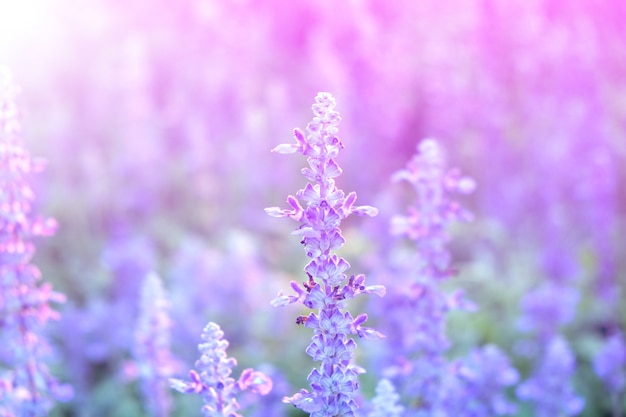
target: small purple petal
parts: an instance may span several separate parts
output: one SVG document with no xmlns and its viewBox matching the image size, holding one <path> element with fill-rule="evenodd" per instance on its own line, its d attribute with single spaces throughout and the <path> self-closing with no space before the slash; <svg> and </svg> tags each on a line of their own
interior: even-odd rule
<svg viewBox="0 0 626 417">
<path fill-rule="evenodd" d="M 313 413 L 318 411 L 322 409 L 323 405 L 315 393 L 310 393 L 303 389 L 298 393 L 297 393 L 291 397 L 285 397 L 282 402 L 288 403 L 293 405 L 307 413 Z"/>
<path fill-rule="evenodd" d="M 242 373 L 238 381 L 239 386 L 241 390 L 250 389 L 252 392 L 264 395 L 268 394 L 272 389 L 272 380 L 268 376 L 261 372 L 255 371 L 251 368 L 246 368 Z"/>
<path fill-rule="evenodd" d="M 325 172 L 327 177 L 332 178 L 338 177 L 342 173 L 342 169 L 337 165 L 335 161 L 331 159 L 328 163 L 327 167 L 326 168 L 326 172 Z"/>
</svg>

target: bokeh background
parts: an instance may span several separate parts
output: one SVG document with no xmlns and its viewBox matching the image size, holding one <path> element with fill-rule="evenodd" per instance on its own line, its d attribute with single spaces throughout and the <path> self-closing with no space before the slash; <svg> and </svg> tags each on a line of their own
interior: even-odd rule
<svg viewBox="0 0 626 417">
<path fill-rule="evenodd" d="M 452 355 L 477 344 L 495 343 L 510 354 L 523 377 L 538 356 L 528 355 L 524 297 L 548 281 L 564 291 L 551 294 L 541 315 L 558 315 L 559 330 L 572 345 L 578 364 L 575 386 L 586 399 L 585 416 L 609 415 L 610 398 L 592 369 L 592 360 L 607 336 L 625 327 L 626 89 L 626 4 L 619 0 L 450 0 L 395 1 L 165 0 L 2 0 L 0 7 L 0 63 L 9 67 L 19 85 L 24 139 L 32 153 L 49 161 L 45 173 L 37 178 L 38 211 L 59 220 L 57 235 L 40 241 L 35 263 L 68 301 L 57 307 L 63 318 L 49 329 L 58 354 L 54 372 L 75 387 L 75 399 L 54 410 L 60 416 L 140 416 L 144 413 L 137 385 L 127 374 L 141 282 L 150 270 L 162 276 L 171 304 L 173 350 L 182 363 L 179 375 L 184 375 L 197 356 L 198 336 L 208 319 L 220 323 L 242 367 L 264 365 L 285 380 L 277 385 L 276 398 L 305 386 L 310 360 L 303 352 L 311 334 L 295 326 L 296 308 L 273 309 L 268 302 L 293 279 L 300 280 L 306 259 L 291 231 L 296 225 L 267 217 L 262 208 L 280 204 L 304 184 L 302 158 L 270 153 L 275 144 L 291 142 L 293 127 L 304 127 L 311 117 L 310 106 L 317 91 L 332 92 L 343 119 L 339 132 L 345 147 L 337 162 L 345 169 L 337 185 L 358 192 L 360 203 L 378 206 L 381 214 L 375 219 L 350 219 L 343 228 L 348 242 L 343 251 L 355 271 L 369 274 L 372 282 L 392 254 L 395 241 L 387 232 L 390 217 L 403 213 L 412 196 L 409 189 L 390 183 L 392 173 L 404 167 L 421 139 L 434 136 L 447 149 L 449 164 L 477 180 L 477 191 L 459 200 L 475 214 L 474 222 L 453 228 L 450 249 L 459 274 L 449 285 L 463 289 L 481 310 L 451 317 Z M 199 402 L 176 395 L 175 415 L 199 415 Z M 377 374 L 364 375 L 364 394 L 370 397 Z"/>
</svg>

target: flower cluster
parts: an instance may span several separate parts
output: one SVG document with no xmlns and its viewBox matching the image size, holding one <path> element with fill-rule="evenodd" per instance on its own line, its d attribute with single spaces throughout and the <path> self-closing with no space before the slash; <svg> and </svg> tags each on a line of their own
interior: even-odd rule
<svg viewBox="0 0 626 417">
<path fill-rule="evenodd" d="M 612 415 L 617 416 L 623 414 L 624 396 L 626 393 L 626 343 L 623 332 L 619 330 L 613 330 L 605 340 L 603 345 L 593 358 L 593 368 L 596 374 L 603 384 L 608 394 L 612 411 Z"/>
<path fill-rule="evenodd" d="M 522 298 L 520 307 L 522 312 L 518 321 L 518 326 L 521 331 L 528 333 L 535 334 L 542 343 L 547 342 L 564 325 L 573 321 L 580 296 L 576 288 L 568 287 L 564 287 L 552 281 L 548 281 L 540 284 L 541 285 L 530 291 Z M 558 303 L 554 302 L 555 299 L 560 299 Z"/>
<path fill-rule="evenodd" d="M 580 297 L 579 287 L 575 286 L 575 276 L 565 265 L 571 261 L 572 257 L 561 254 L 553 260 L 557 261 L 548 269 L 548 279 L 526 293 L 520 303 L 521 313 L 517 323 L 519 329 L 532 337 L 518 342 L 518 350 L 522 355 L 533 357 L 547 349 L 547 353 L 541 355 L 536 362 L 529 378 L 518 387 L 517 395 L 520 400 L 532 404 L 536 416 L 560 415 L 565 416 L 573 416 L 578 414 L 584 406 L 584 399 L 575 393 L 574 380 L 576 369 L 575 357 L 567 340 L 561 333 L 562 328 L 574 320 Z M 557 250 L 563 243 L 554 242 L 546 252 Z"/>
<path fill-rule="evenodd" d="M 607 389 L 612 393 L 623 393 L 626 388 L 626 342 L 621 331 L 616 331 L 607 338 L 602 348 L 595 356 L 593 362 L 593 367 L 596 374 L 602 381 Z"/>
<path fill-rule="evenodd" d="M 373 409 L 368 415 L 368 417 L 400 417 L 405 408 L 397 404 L 400 398 L 390 380 L 383 378 L 378 383 L 376 387 L 376 396 L 372 399 Z"/>
<path fill-rule="evenodd" d="M 461 292 L 450 294 L 444 292 L 440 286 L 440 281 L 451 276 L 454 272 L 450 267 L 450 256 L 447 247 L 449 225 L 457 221 L 468 221 L 472 219 L 472 214 L 449 196 L 453 193 L 471 193 L 475 187 L 474 180 L 461 175 L 459 169 L 448 170 L 443 149 L 435 139 L 425 139 L 419 143 L 416 153 L 404 169 L 393 175 L 394 180 L 405 180 L 415 189 L 416 201 L 408 210 L 408 215 L 392 217 L 391 233 L 409 238 L 416 247 L 415 256 L 402 265 L 398 274 L 411 277 L 391 287 L 385 310 L 389 327 L 395 330 L 394 339 L 400 341 L 390 348 L 392 359 L 398 363 L 385 370 L 390 377 L 397 376 L 401 378 L 398 385 L 402 393 L 415 400 L 414 407 L 425 412 L 436 408 L 447 363 L 444 353 L 450 348 L 446 332 L 446 319 L 448 311 L 456 309 L 474 309 L 473 304 L 465 300 Z"/>
<path fill-rule="evenodd" d="M 334 110 L 335 100 L 330 93 L 318 93 L 312 108 L 315 117 L 307 126 L 307 134 L 296 128 L 294 132 L 296 143 L 279 145 L 272 150 L 279 153 L 293 153 L 298 152 L 307 157 L 308 167 L 301 172 L 309 182 L 305 187 L 287 199 L 290 209 L 284 210 L 277 207 L 267 208 L 266 213 L 276 217 L 288 217 L 301 224 L 293 234 L 300 237 L 307 256 L 311 259 L 304 269 L 308 278 L 301 285 L 294 281 L 290 285 L 296 294 L 280 295 L 271 302 L 275 306 L 282 306 L 299 301 L 309 309 L 317 311 L 297 318 L 296 322 L 312 329 L 314 333 L 312 340 L 306 351 L 314 360 L 321 362 L 319 369 L 315 369 L 307 376 L 312 391 L 304 390 L 284 400 L 316 417 L 335 416 L 354 416 L 357 408 L 354 396 L 359 386 L 358 375 L 364 370 L 352 364 L 356 344 L 350 335 L 375 339 L 382 337 L 381 333 L 361 325 L 368 319 L 365 313 L 354 318 L 345 308 L 344 302 L 360 294 L 371 294 L 384 295 L 386 289 L 380 285 L 366 286 L 364 274 L 347 276 L 345 272 L 350 266 L 347 261 L 333 253 L 345 244 L 340 227 L 341 221 L 353 214 L 375 216 L 378 210 L 369 206 L 355 206 L 356 192 L 345 193 L 336 187 L 335 180 L 342 172 L 335 160 L 343 145 L 337 136 L 337 126 L 341 119 L 339 113 Z"/>
<path fill-rule="evenodd" d="M 44 360 L 50 349 L 42 330 L 49 319 L 58 319 L 59 314 L 51 308 L 49 302 L 64 302 L 65 296 L 52 290 L 50 283 L 38 284 L 42 273 L 30 262 L 35 252 L 34 237 L 52 235 L 56 228 L 55 220 L 42 218 L 31 213 L 35 195 L 29 181 L 29 175 L 43 169 L 42 161 L 32 158 L 21 142 L 21 131 L 15 99 L 17 90 L 8 71 L 0 67 L 0 334 L 3 342 L 0 348 L 0 416 L 25 416 L 46 415 L 51 408 L 55 399 L 65 399 L 71 396 L 71 389 L 58 383 L 50 374 Z"/>
<path fill-rule="evenodd" d="M 397 216 L 392 219 L 391 232 L 395 234 L 405 236 L 415 242 L 421 261 L 421 275 L 433 278 L 443 278 L 452 275 L 453 271 L 449 268 L 450 256 L 446 247 L 449 225 L 457 221 L 468 221 L 473 218 L 472 214 L 449 196 L 450 193 L 469 194 L 475 189 L 475 183 L 473 179 L 461 175 L 459 169 L 447 170 L 445 154 L 442 147 L 436 140 L 429 138 L 419 142 L 417 152 L 409 162 L 406 169 L 397 172 L 393 177 L 394 181 L 406 180 L 413 186 L 417 195 L 417 201 L 414 207 L 410 207 L 407 216 Z"/>
<path fill-rule="evenodd" d="M 505 390 L 518 382 L 519 376 L 517 371 L 512 366 L 508 358 L 500 349 L 493 345 L 488 345 L 474 350 L 466 357 L 450 363 L 445 377 L 442 386 L 435 415 L 442 417 L 446 416 L 455 417 L 487 417 L 511 415 L 515 413 L 517 407 L 505 396 Z"/>
<path fill-rule="evenodd" d="M 38 248 L 31 261 L 42 269 L 41 291 L 48 280 L 68 294 L 68 305 L 47 302 L 62 313 L 61 327 L 49 322 L 44 329 L 63 359 L 50 367 L 50 373 L 74 384 L 75 400 L 50 415 L 101 416 L 133 415 L 140 405 L 139 383 L 119 386 L 119 366 L 127 356 L 136 322 L 141 268 L 158 266 L 170 292 L 171 316 L 179 325 L 172 329 L 172 347 L 178 356 L 196 359 L 197 339 L 209 318 L 224 327 L 238 360 L 267 362 L 278 345 L 282 352 L 270 362 L 297 388 L 272 389 L 284 414 L 309 415 L 279 400 L 309 386 L 305 378 L 317 363 L 304 352 L 314 329 L 293 325 L 297 315 L 307 316 L 308 278 L 294 262 L 293 251 L 309 262 L 298 243 L 304 236 L 277 239 L 274 227 L 296 229 L 299 221 L 266 217 L 259 207 L 278 205 L 288 210 L 287 189 L 304 209 L 308 204 L 294 194 L 307 183 L 298 173 L 307 163 L 297 140 L 279 150 L 297 153 L 281 157 L 268 150 L 293 138 L 284 134 L 284 121 L 298 117 L 305 102 L 304 133 L 316 86 L 325 85 L 341 102 L 340 138 L 349 149 L 334 159 L 344 172 L 334 179 L 341 190 L 358 192 L 357 204 L 368 203 L 381 209 L 375 220 L 351 216 L 340 224 L 347 244 L 335 252 L 353 266 L 342 273 L 367 273 L 367 282 L 387 285 L 386 298 L 363 296 L 346 302 L 353 316 L 366 311 L 369 325 L 387 334 L 386 340 L 369 343 L 349 334 L 358 345 L 352 361 L 368 370 L 366 381 L 374 382 L 394 358 L 403 358 L 390 378 L 411 417 L 437 399 L 426 384 L 451 371 L 464 379 L 443 382 L 464 391 L 465 367 L 451 368 L 448 363 L 487 343 L 497 343 L 514 356 L 522 378 L 533 375 L 554 335 L 564 335 L 580 364 L 573 378 L 561 378 L 561 384 L 575 383 L 586 398 L 584 416 L 607 416 L 610 387 L 622 386 L 622 356 L 610 333 L 626 329 L 626 263 L 621 255 L 626 244 L 626 104 L 626 48 L 625 1 L 484 0 L 312 1 L 148 1 L 144 0 L 38 1 L 20 1 L 0 1 L 0 59 L 14 63 L 27 92 L 20 100 L 28 104 L 30 152 L 50 159 L 44 189 L 33 185 L 37 198 L 30 213 L 54 215 L 63 227 L 58 237 L 28 240 Z M 438 173 L 447 175 L 440 152 L 428 145 L 412 165 L 430 158 L 433 166 L 390 188 L 387 175 L 410 159 L 423 131 L 441 138 L 451 160 L 458 160 L 481 188 L 473 197 L 448 194 L 481 218 L 474 226 L 452 224 L 453 246 L 441 244 L 443 226 L 429 231 L 434 243 L 416 251 L 410 240 L 447 217 L 434 215 L 437 204 L 447 213 L 449 198 L 430 186 Z M 433 216 L 418 208 L 393 224 L 404 237 L 394 245 L 381 218 L 395 211 L 392 197 L 413 198 L 411 178 L 419 178 Z M 482 312 L 474 315 L 448 311 L 458 302 L 439 289 L 459 288 L 453 280 L 442 282 L 421 276 L 422 269 L 447 278 L 456 267 L 465 271 L 461 280 Z M 16 322 L 0 314 L 0 377 L 12 382 L 14 342 L 21 335 L 9 331 Z M 288 285 L 292 278 L 304 295 L 297 303 L 267 311 L 259 307 L 281 289 L 290 297 L 300 297 Z M 251 233 L 252 256 L 244 255 L 226 240 L 240 229 Z M 0 297 L 18 303 L 12 287 L 2 283 Z M 145 236 L 154 250 L 135 248 L 134 236 Z M 3 132 L 17 128 L 16 118 L 4 117 Z M 625 415 L 626 389 L 621 387 L 619 416 Z M 533 414 L 532 404 L 523 404 L 517 415 Z M 254 417 L 283 417 L 281 412 L 267 411 Z M 14 387 L 1 383 L 3 402 Z M 274 270 L 280 258 L 288 262 L 283 272 Z M 356 394 L 362 415 L 371 410 Z M 120 226 L 128 229 L 125 237 L 111 232 Z M 599 350 L 594 369 L 590 360 L 595 347 Z M 245 411 L 248 394 L 237 399 Z M 293 341 L 295 334 L 302 335 L 303 347 Z M 201 396 L 178 394 L 193 402 Z M 10 104 L 2 114 L 15 112 Z"/>
<path fill-rule="evenodd" d="M 558 416 L 573 416 L 578 414 L 584 406 L 584 399 L 575 393 L 570 382 L 576 369 L 575 358 L 566 340 L 560 336 L 556 336 L 549 342 L 545 355 L 531 376 L 518 387 L 517 392 L 518 397 L 533 404 L 534 408 L 534 415 L 538 417 Z"/>
<path fill-rule="evenodd" d="M 161 280 L 155 273 L 151 273 L 146 276 L 141 290 L 139 318 L 135 335 L 134 356 L 137 375 L 140 379 L 141 389 L 149 415 L 155 417 L 168 417 L 171 409 L 171 401 L 170 392 L 167 388 L 167 378 L 171 376 L 177 365 L 170 352 L 170 344 L 169 329 L 171 325 L 168 312 L 168 305 Z"/>
<path fill-rule="evenodd" d="M 204 342 L 197 346 L 202 356 L 195 363 L 196 370 L 191 370 L 189 374 L 191 381 L 184 381 L 177 379 L 169 379 L 170 386 L 177 391 L 184 393 L 193 393 L 202 395 L 204 403 L 202 410 L 204 417 L 241 417 L 237 412 L 240 408 L 237 397 L 240 392 L 248 389 L 255 393 L 264 395 L 270 392 L 272 388 L 272 381 L 264 374 L 250 368 L 243 370 L 238 380 L 231 377 L 232 369 L 238 363 L 235 359 L 227 356 L 226 350 L 229 344 L 227 340 L 223 339 L 224 333 L 216 323 L 209 322 L 203 331 L 201 337 Z"/>
</svg>

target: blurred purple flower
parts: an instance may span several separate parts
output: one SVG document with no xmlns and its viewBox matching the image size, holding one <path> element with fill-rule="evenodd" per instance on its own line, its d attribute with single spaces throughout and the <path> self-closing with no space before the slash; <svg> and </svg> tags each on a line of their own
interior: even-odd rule
<svg viewBox="0 0 626 417">
<path fill-rule="evenodd" d="M 191 370 L 189 374 L 191 381 L 186 381 L 170 378 L 169 383 L 172 388 L 182 393 L 194 393 L 202 395 L 204 403 L 202 410 L 204 417 L 241 417 L 238 413 L 240 406 L 237 401 L 237 395 L 241 392 L 247 390 L 262 395 L 268 394 L 272 388 L 272 380 L 263 373 L 249 368 L 242 371 L 238 380 L 231 378 L 232 368 L 238 364 L 235 359 L 227 356 L 226 350 L 229 344 L 227 340 L 223 339 L 224 333 L 216 323 L 209 322 L 203 331 L 201 337 L 204 342 L 199 344 L 198 348 L 202 355 L 195 363 L 195 370 Z"/>
<path fill-rule="evenodd" d="M 101 261 L 105 268 L 111 272 L 113 277 L 113 282 L 111 286 L 111 293 L 114 302 L 119 303 L 116 307 L 124 310 L 124 316 L 136 314 L 137 310 L 136 300 L 138 299 L 142 282 L 138 277 L 144 277 L 155 267 L 156 259 L 154 245 L 148 238 L 136 235 L 122 226 L 118 226 L 112 234 L 102 252 Z"/>
<path fill-rule="evenodd" d="M 193 329 L 202 327 L 207 323 L 202 323 L 203 317 L 212 317 L 224 327 L 232 328 L 228 338 L 234 344 L 252 347 L 250 341 L 277 327 L 279 323 L 265 315 L 256 314 L 261 305 L 267 307 L 267 299 L 275 294 L 277 285 L 267 285 L 268 271 L 261 262 L 259 251 L 260 244 L 249 234 L 237 229 L 231 229 L 228 233 L 218 236 L 219 245 L 209 245 L 206 241 L 195 236 L 187 236 L 181 243 L 169 264 L 167 277 L 169 285 L 168 295 L 171 302 L 171 316 L 173 320 L 182 324 L 172 330 L 173 349 L 179 353 L 181 357 L 194 354 L 189 349 L 194 343 Z M 242 316 L 253 316 L 255 320 L 240 320 Z M 211 287 L 211 291 L 197 291 L 197 288 Z M 233 314 L 233 300 L 237 300 L 235 314 Z M 284 316 L 272 311 L 273 318 Z M 280 320 L 287 326 L 286 320 Z M 230 279 L 222 279 L 227 275 Z"/>
<path fill-rule="evenodd" d="M 271 379 L 272 383 L 272 390 L 267 394 L 259 398 L 258 395 L 253 395 L 254 398 L 246 398 L 246 395 L 240 402 L 245 409 L 249 402 L 252 410 L 247 410 L 248 417 L 281 417 L 289 415 L 281 400 L 293 389 L 282 372 L 269 364 L 261 364 L 257 369 Z"/>
<path fill-rule="evenodd" d="M 132 364 L 139 380 L 144 401 L 149 415 L 155 417 L 168 417 L 171 409 L 171 397 L 170 392 L 167 388 L 167 379 L 179 368 L 179 363 L 172 356 L 170 349 L 170 338 L 169 331 L 171 324 L 168 312 L 169 305 L 160 277 L 153 273 L 149 273 L 145 278 L 141 290 L 139 317 L 135 333 L 135 342 L 133 352 L 134 361 Z"/>
<path fill-rule="evenodd" d="M 121 357 L 133 343 L 133 326 L 126 325 L 129 317 L 138 317 L 139 307 L 137 301 L 140 297 L 142 278 L 146 276 L 154 269 L 156 261 L 155 249 L 153 244 L 149 238 L 135 234 L 124 226 L 117 225 L 102 252 L 100 261 L 111 274 L 112 281 L 109 287 L 110 294 L 104 301 L 108 306 L 105 316 L 100 318 L 101 322 L 107 327 L 116 329 L 113 335 L 106 333 L 101 341 L 103 348 L 108 349 L 107 355 L 110 359 L 117 355 Z"/>
<path fill-rule="evenodd" d="M 473 179 L 462 176 L 458 170 L 447 170 L 445 155 L 442 147 L 436 140 L 428 138 L 419 143 L 416 155 L 407 163 L 407 168 L 396 173 L 393 177 L 393 181 L 406 180 L 413 186 L 417 194 L 417 201 L 414 207 L 409 208 L 408 216 L 397 216 L 392 219 L 391 230 L 392 234 L 405 236 L 415 242 L 421 261 L 421 275 L 431 278 L 443 278 L 451 275 L 453 271 L 449 269 L 450 256 L 445 246 L 449 239 L 448 232 L 449 225 L 458 221 L 469 221 L 473 219 L 473 215 L 454 200 L 449 198 L 450 193 L 470 194 L 477 187 Z"/>
<path fill-rule="evenodd" d="M 626 343 L 622 332 L 615 332 L 606 339 L 603 347 L 596 355 L 593 360 L 593 367 L 596 374 L 602 381 L 607 389 L 612 393 L 623 393 L 626 386 Z"/>
<path fill-rule="evenodd" d="M 372 400 L 373 410 L 368 415 L 368 417 L 401 417 L 405 408 L 398 404 L 400 396 L 399 396 L 390 380 L 383 378 L 378 383 L 376 387 L 376 395 Z"/>
<path fill-rule="evenodd" d="M 50 302 L 65 302 L 65 296 L 53 290 L 49 283 L 38 285 L 41 275 L 39 269 L 31 263 L 35 250 L 34 238 L 38 236 L 49 236 L 56 231 L 56 220 L 37 217 L 31 210 L 35 197 L 29 181 L 29 175 L 43 170 L 44 165 L 42 161 L 32 158 L 22 142 L 16 99 L 17 89 L 8 70 L 0 66 L 0 333 L 2 341 L 0 348 L 0 416 L 29 416 L 46 415 L 54 405 L 54 400 L 67 400 L 72 394 L 71 387 L 58 383 L 49 372 L 45 360 L 50 354 L 51 349 L 43 332 L 48 320 L 59 318 L 59 314 L 51 308 Z"/>
<path fill-rule="evenodd" d="M 567 342 L 563 337 L 555 336 L 547 344 L 545 353 L 540 359 L 539 365 L 534 371 L 532 375 L 517 388 L 517 395 L 519 399 L 532 403 L 535 417 L 574 416 L 581 412 L 585 403 L 584 399 L 575 393 L 573 387 L 573 379 L 576 368 L 575 358 Z"/>
<path fill-rule="evenodd" d="M 65 307 L 57 328 L 58 332 L 63 335 L 63 343 L 60 347 L 64 358 L 69 358 L 64 364 L 64 369 L 72 383 L 75 394 L 72 402 L 73 407 L 80 410 L 88 415 L 96 413 L 97 402 L 93 401 L 93 395 L 97 390 L 97 384 L 101 381 L 103 369 L 113 368 L 118 357 L 111 348 L 111 339 L 116 339 L 116 335 L 120 326 L 119 322 L 111 320 L 111 306 L 100 298 L 87 299 L 83 306 L 78 306 L 70 301 Z"/>
<path fill-rule="evenodd" d="M 369 206 L 355 206 L 356 193 L 352 192 L 347 195 L 336 187 L 334 179 L 343 172 L 334 159 L 344 146 L 336 135 L 341 117 L 334 109 L 336 103 L 331 94 L 319 92 L 312 107 L 314 118 L 307 126 L 307 135 L 298 129 L 294 131 L 296 143 L 279 145 L 272 150 L 281 153 L 293 153 L 298 152 L 307 157 L 309 167 L 301 170 L 309 183 L 294 196 L 288 196 L 289 209 L 267 208 L 265 212 L 274 217 L 288 217 L 299 222 L 300 226 L 293 234 L 300 237 L 306 254 L 311 260 L 304 269 L 308 277 L 301 286 L 295 282 L 290 283 L 295 295 L 280 295 L 271 302 L 276 307 L 298 302 L 317 312 L 298 317 L 296 323 L 314 329 L 314 336 L 306 351 L 315 361 L 321 361 L 320 369 L 313 369 L 308 377 L 311 388 L 310 392 L 304 389 L 283 401 L 290 403 L 315 417 L 331 416 L 354 416 L 358 407 L 353 397 L 359 388 L 358 375 L 364 370 L 351 364 L 357 344 L 348 337 L 352 334 L 373 339 L 382 338 L 381 334 L 370 328 L 361 326 L 367 319 L 367 315 L 362 314 L 355 318 L 345 310 L 344 301 L 361 294 L 385 295 L 384 286 L 366 286 L 364 275 L 353 275 L 348 278 L 344 273 L 350 266 L 346 260 L 331 253 L 344 245 L 345 240 L 341 234 L 340 222 L 352 214 L 375 216 L 378 210 Z"/>
<path fill-rule="evenodd" d="M 579 299 L 579 293 L 576 288 L 559 285 L 551 281 L 543 282 L 538 288 L 526 293 L 521 302 L 521 315 L 518 321 L 518 326 L 520 330 L 526 333 L 533 333 L 543 342 L 547 342 L 553 335 L 558 333 L 559 329 L 564 325 L 570 323 L 574 318 Z"/>
<path fill-rule="evenodd" d="M 517 371 L 512 367 L 508 358 L 500 349 L 493 345 L 475 349 L 465 358 L 452 362 L 449 366 L 443 381 L 441 391 L 433 415 L 439 417 L 490 417 L 511 415 L 516 412 L 516 406 L 505 396 L 505 390 L 517 383 L 519 376 Z"/>
<path fill-rule="evenodd" d="M 472 179 L 462 176 L 459 170 L 448 170 L 444 150 L 435 139 L 425 139 L 417 146 L 417 152 L 409 162 L 406 169 L 400 171 L 393 176 L 393 180 L 407 180 L 416 192 L 416 200 L 406 216 L 397 216 L 392 219 L 391 228 L 392 234 L 408 237 L 416 246 L 415 255 L 400 266 L 389 283 L 390 293 L 385 302 L 384 315 L 393 334 L 389 339 L 391 345 L 389 355 L 396 363 L 383 372 L 390 377 L 396 377 L 402 393 L 415 400 L 414 405 L 424 412 L 435 409 L 447 363 L 444 353 L 449 349 L 449 341 L 446 334 L 446 319 L 449 311 L 458 309 L 471 310 L 475 308 L 473 304 L 464 298 L 462 292 L 448 294 L 440 288 L 441 280 L 452 276 L 454 272 L 450 265 L 450 255 L 446 246 L 449 239 L 448 228 L 454 222 L 472 220 L 472 214 L 449 196 L 453 193 L 466 194 L 472 192 L 476 185 Z"/>
</svg>

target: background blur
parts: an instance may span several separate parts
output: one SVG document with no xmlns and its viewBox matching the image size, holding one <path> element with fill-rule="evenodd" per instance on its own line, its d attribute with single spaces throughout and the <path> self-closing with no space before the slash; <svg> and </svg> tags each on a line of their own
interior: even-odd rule
<svg viewBox="0 0 626 417">
<path fill-rule="evenodd" d="M 58 234 L 40 242 L 35 262 L 55 288 L 67 294 L 69 302 L 57 307 L 64 317 L 50 329 L 59 356 L 57 374 L 76 388 L 76 400 L 56 409 L 60 416 L 142 416 L 141 396 L 123 371 L 129 355 L 140 284 L 149 270 L 162 276 L 171 302 L 173 350 L 183 363 L 179 375 L 184 376 L 197 356 L 198 335 L 208 320 L 218 321 L 231 341 L 230 353 L 244 366 L 273 365 L 297 389 L 305 386 L 310 359 L 303 353 L 311 334 L 295 327 L 296 308 L 272 309 L 268 303 L 292 279 L 300 280 L 306 259 L 291 231 L 296 224 L 267 217 L 262 208 L 278 205 L 306 183 L 299 173 L 304 158 L 269 153 L 276 144 L 291 142 L 293 127 L 305 127 L 312 115 L 309 109 L 318 90 L 332 92 L 343 119 L 339 135 L 346 147 L 338 160 L 344 171 L 337 184 L 344 190 L 358 192 L 360 203 L 378 206 L 382 213 L 375 219 L 351 219 L 345 224 L 346 254 L 354 273 L 367 273 L 372 284 L 394 241 L 387 233 L 389 217 L 403 213 L 412 196 L 409 190 L 390 183 L 391 173 L 404 167 L 422 138 L 436 137 L 448 151 L 449 164 L 477 180 L 478 190 L 461 202 L 475 213 L 475 222 L 454 229 L 450 248 L 460 273 L 451 286 L 462 287 L 481 309 L 478 313 L 452 318 L 450 335 L 459 351 L 468 346 L 492 341 L 514 356 L 523 375 L 530 361 L 521 354 L 519 317 L 524 295 L 547 280 L 572 289 L 580 296 L 562 330 L 572 344 L 578 359 L 577 388 L 588 400 L 583 416 L 608 414 L 608 400 L 589 363 L 608 332 L 626 325 L 625 205 L 626 201 L 626 4 L 620 0 L 401 1 L 159 0 L 1 0 L 0 5 L 0 63 L 9 66 L 21 88 L 20 104 L 25 141 L 34 155 L 48 159 L 47 171 L 37 178 L 38 211 L 60 221 Z M 199 402 L 176 395 L 176 414 L 199 415 Z M 366 375 L 363 391 L 370 397 L 377 375 Z"/>
</svg>

